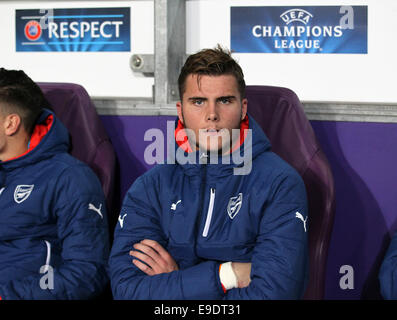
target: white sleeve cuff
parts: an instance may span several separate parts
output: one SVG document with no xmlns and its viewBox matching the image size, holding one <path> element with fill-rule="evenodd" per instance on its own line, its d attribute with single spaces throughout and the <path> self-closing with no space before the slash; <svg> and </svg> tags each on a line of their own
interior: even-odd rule
<svg viewBox="0 0 397 320">
<path fill-rule="evenodd" d="M 221 265 L 219 274 L 220 278 L 220 281 L 226 290 L 231 290 L 229 289 L 237 288 L 238 286 L 237 278 L 232 268 L 232 262 L 227 262 L 222 264 Z"/>
</svg>

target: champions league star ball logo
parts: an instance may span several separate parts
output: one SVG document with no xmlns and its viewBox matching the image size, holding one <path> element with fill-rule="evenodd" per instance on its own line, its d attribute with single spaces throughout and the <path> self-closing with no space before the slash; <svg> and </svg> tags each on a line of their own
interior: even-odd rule
<svg viewBox="0 0 397 320">
<path fill-rule="evenodd" d="M 42 33 L 42 29 L 40 23 L 34 20 L 31 20 L 25 25 L 24 32 L 26 38 L 31 41 L 35 41 L 39 39 L 41 37 Z"/>
</svg>

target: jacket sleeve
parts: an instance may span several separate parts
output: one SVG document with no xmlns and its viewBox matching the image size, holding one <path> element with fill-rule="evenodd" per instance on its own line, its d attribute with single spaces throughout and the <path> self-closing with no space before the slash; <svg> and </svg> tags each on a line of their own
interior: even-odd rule
<svg viewBox="0 0 397 320">
<path fill-rule="evenodd" d="M 397 231 L 393 237 L 391 242 L 388 248 L 380 269 L 379 276 L 380 285 L 381 289 L 381 293 L 384 299 L 389 299 L 397 300 Z"/>
<path fill-rule="evenodd" d="M 246 299 L 299 299 L 303 297 L 308 279 L 308 268 L 307 217 L 307 204 L 305 187 L 303 182 L 298 174 L 280 175 L 272 185 L 273 194 L 269 202 L 265 202 L 263 209 L 263 215 L 259 226 L 259 230 L 251 261 L 251 281 L 249 286 L 245 288 L 228 290 L 224 298 L 233 300 Z M 260 199 L 256 199 L 256 203 L 263 203 Z M 255 194 L 261 195 L 260 190 Z"/>
<path fill-rule="evenodd" d="M 0 286 L 0 294 L 4 300 L 14 299 L 87 299 L 101 293 L 108 281 L 106 268 L 109 250 L 109 240 L 106 207 L 103 193 L 99 181 L 89 167 L 79 165 L 69 169 L 59 177 L 52 195 L 52 215 L 55 223 L 54 232 L 61 247 L 61 252 L 49 260 L 49 267 L 40 268 L 36 275 L 12 281 Z M 54 246 L 49 245 L 51 250 L 56 250 Z"/>
<path fill-rule="evenodd" d="M 136 267 L 132 262 L 133 257 L 129 256 L 129 251 L 133 249 L 133 245 L 145 239 L 155 240 L 166 248 L 167 241 L 161 226 L 158 213 L 150 204 L 155 200 L 150 196 L 141 176 L 134 183 L 126 195 L 115 231 L 114 240 L 110 256 L 109 265 L 112 291 L 114 298 L 118 300 L 153 299 L 220 299 L 223 295 L 219 279 L 219 263 L 212 261 L 206 261 L 185 269 L 152 276 L 147 275 Z"/>
</svg>

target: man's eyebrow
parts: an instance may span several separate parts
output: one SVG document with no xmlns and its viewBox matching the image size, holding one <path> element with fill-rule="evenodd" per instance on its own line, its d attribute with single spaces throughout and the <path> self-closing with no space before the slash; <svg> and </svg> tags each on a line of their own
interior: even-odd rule
<svg viewBox="0 0 397 320">
<path fill-rule="evenodd" d="M 189 97 L 188 100 L 207 100 L 207 98 L 203 97 Z"/>
<path fill-rule="evenodd" d="M 236 99 L 236 96 L 231 95 L 229 96 L 222 96 L 217 98 L 217 100 L 230 99 Z"/>
<path fill-rule="evenodd" d="M 217 101 L 225 99 L 236 99 L 236 96 L 231 95 L 229 96 L 221 96 L 215 99 L 217 100 Z M 205 97 L 201 97 L 197 96 L 198 97 L 189 97 L 188 100 L 193 101 L 198 100 L 202 100 L 204 101 L 209 100 Z"/>
</svg>

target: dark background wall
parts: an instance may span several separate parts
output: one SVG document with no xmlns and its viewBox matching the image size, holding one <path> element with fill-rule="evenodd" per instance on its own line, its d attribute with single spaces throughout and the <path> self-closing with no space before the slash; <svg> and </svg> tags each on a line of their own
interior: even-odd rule
<svg viewBox="0 0 397 320">
<path fill-rule="evenodd" d="M 334 176 L 336 191 L 336 214 L 329 252 L 325 295 L 325 299 L 375 299 L 380 298 L 377 276 L 381 262 L 393 233 L 397 228 L 397 172 L 396 168 L 397 150 L 397 124 L 319 121 L 311 121 L 312 126 L 329 161 Z M 150 129 L 157 128 L 163 131 L 166 137 L 167 121 L 174 121 L 176 117 L 168 116 L 100 116 L 116 151 L 119 163 L 118 171 L 120 203 L 129 187 L 135 179 L 151 167 L 144 160 L 144 151 L 151 141 L 144 141 L 145 132 Z M 352 266 L 354 273 L 354 288 L 342 290 L 339 283 L 341 277 L 340 268 L 345 265 Z"/>
</svg>

